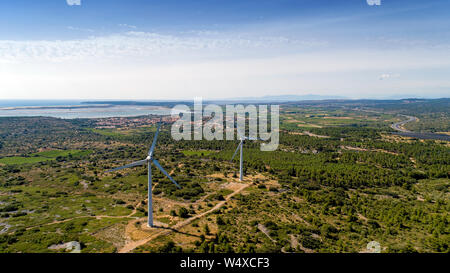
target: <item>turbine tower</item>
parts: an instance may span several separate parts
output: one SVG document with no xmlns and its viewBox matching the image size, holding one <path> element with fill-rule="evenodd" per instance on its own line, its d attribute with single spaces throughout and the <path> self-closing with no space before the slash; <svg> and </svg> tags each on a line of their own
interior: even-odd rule
<svg viewBox="0 0 450 273">
<path fill-rule="evenodd" d="M 240 151 L 240 181 L 243 181 L 243 144 L 244 144 L 246 140 L 262 140 L 258 138 L 252 138 L 240 135 L 240 142 L 232 157 L 230 162 L 232 162 L 234 158 L 238 151 L 239 149 Z"/>
<path fill-rule="evenodd" d="M 152 197 L 152 180 L 151 165 L 152 163 L 167 177 L 179 188 L 181 188 L 179 184 L 167 173 L 159 163 L 153 156 L 153 152 L 155 148 L 157 139 L 160 129 L 160 122 L 159 124 L 151 146 L 149 150 L 148 155 L 144 160 L 142 160 L 128 164 L 124 166 L 120 167 L 107 171 L 108 172 L 112 172 L 123 169 L 143 165 L 147 165 L 148 169 L 148 226 L 153 228 L 153 220 Z"/>
</svg>

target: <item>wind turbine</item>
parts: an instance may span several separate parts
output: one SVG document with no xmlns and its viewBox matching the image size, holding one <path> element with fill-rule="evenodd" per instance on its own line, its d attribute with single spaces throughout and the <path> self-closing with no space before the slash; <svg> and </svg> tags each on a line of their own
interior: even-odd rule
<svg viewBox="0 0 450 273">
<path fill-rule="evenodd" d="M 230 162 L 232 162 L 234 158 L 238 151 L 239 149 L 240 151 L 240 181 L 243 181 L 243 144 L 244 144 L 246 140 L 262 140 L 258 138 L 252 138 L 240 135 L 240 142 L 231 159 Z"/>
<path fill-rule="evenodd" d="M 120 167 L 107 171 L 108 172 L 112 172 L 123 169 L 147 164 L 148 168 L 148 226 L 153 228 L 153 220 L 152 197 L 152 180 L 151 165 L 152 163 L 167 177 L 179 188 L 181 188 L 179 184 L 167 173 L 159 163 L 153 156 L 153 151 L 154 151 L 161 124 L 159 123 L 151 146 L 149 150 L 148 155 L 144 160 L 142 160 L 128 164 L 124 166 Z"/>
</svg>

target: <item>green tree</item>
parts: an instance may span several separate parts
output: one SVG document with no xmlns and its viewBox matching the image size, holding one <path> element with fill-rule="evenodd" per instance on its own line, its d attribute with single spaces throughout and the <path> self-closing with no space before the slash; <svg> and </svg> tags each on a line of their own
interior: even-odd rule
<svg viewBox="0 0 450 273">
<path fill-rule="evenodd" d="M 186 208 L 182 207 L 181 207 L 178 212 L 178 215 L 182 218 L 188 218 L 189 216 L 189 212 Z"/>
</svg>

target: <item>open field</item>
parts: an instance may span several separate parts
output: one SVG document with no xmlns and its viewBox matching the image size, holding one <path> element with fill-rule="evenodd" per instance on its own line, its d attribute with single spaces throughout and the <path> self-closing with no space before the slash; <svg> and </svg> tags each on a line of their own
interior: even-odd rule
<svg viewBox="0 0 450 273">
<path fill-rule="evenodd" d="M 214 151 L 200 150 L 196 151 L 182 151 L 183 154 L 187 156 L 207 156 L 213 153 L 214 153 Z"/>
<path fill-rule="evenodd" d="M 49 150 L 51 151 L 40 152 L 31 154 L 27 156 L 20 156 L 8 157 L 0 158 L 0 164 L 11 165 L 30 164 L 42 162 L 62 158 L 83 156 L 88 154 L 92 151 L 86 150 L 87 151 L 75 150 Z"/>
</svg>

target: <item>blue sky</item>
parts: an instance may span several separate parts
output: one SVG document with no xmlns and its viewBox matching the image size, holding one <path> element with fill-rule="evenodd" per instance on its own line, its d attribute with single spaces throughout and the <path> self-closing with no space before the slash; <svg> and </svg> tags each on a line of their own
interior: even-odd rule
<svg viewBox="0 0 450 273">
<path fill-rule="evenodd" d="M 395 96 L 448 97 L 450 92 L 450 1 L 381 0 L 381 6 L 369 6 L 365 0 L 205 0 L 181 1 L 169 0 L 155 1 L 133 0 L 81 0 L 81 5 L 68 5 L 66 0 L 5 0 L 0 3 L 0 99 L 183 99 L 199 96 L 207 98 L 245 97 L 258 95 L 309 94 L 375 98 Z"/>
</svg>

